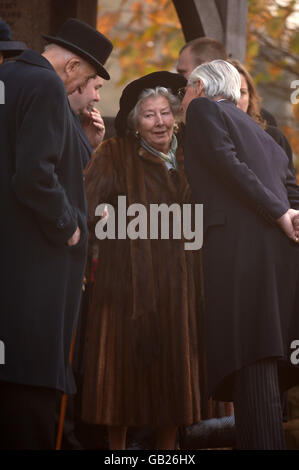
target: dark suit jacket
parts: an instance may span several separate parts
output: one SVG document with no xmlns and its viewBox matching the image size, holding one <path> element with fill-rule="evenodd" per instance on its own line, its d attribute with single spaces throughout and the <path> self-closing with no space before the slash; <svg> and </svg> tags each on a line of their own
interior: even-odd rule
<svg viewBox="0 0 299 470">
<path fill-rule="evenodd" d="M 292 149 L 288 140 L 282 131 L 277 127 L 270 125 L 268 125 L 265 130 L 269 135 L 271 135 L 274 140 L 283 148 L 289 159 L 289 167 L 295 176 L 296 175 L 296 171 L 294 167 L 293 158 L 293 154 Z"/>
<path fill-rule="evenodd" d="M 185 138 L 185 166 L 195 201 L 203 204 L 204 224 L 203 260 L 206 301 L 206 326 L 209 390 L 222 399 L 232 399 L 233 372 L 245 365 L 265 357 L 276 356 L 288 360 L 290 340 L 299 338 L 298 306 L 294 304 L 299 294 L 299 247 L 287 238 L 276 223 L 276 219 L 285 213 L 289 207 L 299 208 L 299 190 L 293 174 L 288 167 L 288 159 L 284 151 L 260 126 L 228 100 L 215 102 L 206 98 L 192 100 L 188 108 Z"/>
<path fill-rule="evenodd" d="M 277 122 L 273 114 L 271 113 L 267 110 L 263 108 L 261 110 L 261 115 L 264 120 L 266 120 L 268 126 L 277 127 Z"/>
<path fill-rule="evenodd" d="M 1 154 L 0 162 L 2 227 L 0 233 L 1 261 L 0 301 L 0 338 L 5 344 L 5 365 L 0 367 L 0 380 L 17 383 L 49 387 L 67 391 L 75 390 L 68 359 L 70 347 L 78 313 L 86 255 L 87 234 L 86 215 L 86 204 L 83 177 L 84 162 L 88 161 L 88 147 L 78 133 L 69 105 L 64 85 L 49 62 L 39 54 L 28 50 L 15 61 L 4 64 L 0 69 L 0 78 L 5 84 L 6 103 L 0 107 L 0 132 Z M 78 224 L 81 230 L 81 238 L 78 245 L 69 248 L 67 241 L 75 231 Z"/>
</svg>

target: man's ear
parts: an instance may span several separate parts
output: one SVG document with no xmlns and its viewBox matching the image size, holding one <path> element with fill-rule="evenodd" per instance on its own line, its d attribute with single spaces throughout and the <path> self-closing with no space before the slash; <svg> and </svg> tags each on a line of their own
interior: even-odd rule
<svg viewBox="0 0 299 470">
<path fill-rule="evenodd" d="M 203 83 L 201 79 L 198 79 L 196 86 L 196 93 L 199 98 L 202 95 L 203 91 Z"/>
<path fill-rule="evenodd" d="M 65 71 L 67 75 L 74 73 L 78 68 L 80 65 L 80 61 L 78 58 L 74 57 L 72 57 L 66 62 L 65 67 Z"/>
</svg>

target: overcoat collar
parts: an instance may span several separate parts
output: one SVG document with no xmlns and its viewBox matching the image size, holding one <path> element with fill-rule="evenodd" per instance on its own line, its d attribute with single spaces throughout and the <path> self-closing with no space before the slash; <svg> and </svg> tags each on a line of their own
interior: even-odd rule
<svg viewBox="0 0 299 470">
<path fill-rule="evenodd" d="M 92 155 L 93 150 L 82 127 L 81 123 L 79 118 L 71 108 L 70 106 L 70 110 L 72 114 L 73 118 L 75 122 L 76 128 L 78 132 L 78 135 L 80 139 L 88 153 L 90 159 L 91 153 Z M 85 160 L 84 165 L 85 167 L 88 162 L 89 161 L 86 161 Z"/>
<path fill-rule="evenodd" d="M 231 101 L 227 99 L 222 99 L 218 101 L 215 101 L 219 104 L 228 104 L 234 106 L 236 106 L 235 103 L 234 103 Z"/>
<path fill-rule="evenodd" d="M 55 71 L 55 70 L 51 64 L 45 57 L 38 53 L 30 49 L 29 49 L 25 51 L 15 60 L 24 62 L 33 65 L 46 68 Z"/>
</svg>

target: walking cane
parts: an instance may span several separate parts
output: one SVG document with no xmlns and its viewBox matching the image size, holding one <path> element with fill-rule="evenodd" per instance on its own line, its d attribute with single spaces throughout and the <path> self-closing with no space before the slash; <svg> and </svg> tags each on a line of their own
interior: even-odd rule
<svg viewBox="0 0 299 470">
<path fill-rule="evenodd" d="M 60 412 L 58 429 L 56 443 L 56 450 L 61 450 L 61 446 L 63 433 L 65 416 L 66 412 L 68 398 L 68 394 L 63 394 L 62 398 L 61 399 Z M 75 329 L 71 346 L 69 357 L 69 361 L 72 366 L 72 364 L 74 350 L 76 338 L 76 334 L 77 330 Z"/>
</svg>

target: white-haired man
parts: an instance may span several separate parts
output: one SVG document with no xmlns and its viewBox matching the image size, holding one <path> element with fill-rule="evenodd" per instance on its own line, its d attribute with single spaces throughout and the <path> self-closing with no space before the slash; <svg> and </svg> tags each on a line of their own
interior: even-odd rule
<svg viewBox="0 0 299 470">
<path fill-rule="evenodd" d="M 87 146 L 78 134 L 66 95 L 86 85 L 89 79 L 98 75 L 105 79 L 111 78 L 103 65 L 111 52 L 112 44 L 105 36 L 81 21 L 68 19 L 56 36 L 44 36 L 50 43 L 42 55 L 30 50 L 24 52 L 14 61 L 0 66 L 0 80 L 5 84 L 5 105 L 0 105 L 1 195 L 3 224 L 0 237 L 2 276 L 0 286 L 0 339 L 5 348 L 5 364 L 0 366 L 0 449 L 55 449 L 56 392 L 75 393 L 75 385 L 69 361 L 69 352 L 78 316 L 87 247 L 86 203 L 84 191 L 83 170 L 88 154 Z"/>
<path fill-rule="evenodd" d="M 204 204 L 204 228 L 203 259 L 206 309 L 205 320 L 209 391 L 216 399 L 234 401 L 237 449 L 283 449 L 285 445 L 283 431 L 279 384 L 282 390 L 299 383 L 299 371 L 290 361 L 294 341 L 299 339 L 299 252 L 298 233 L 293 224 L 299 208 L 299 189 L 293 175 L 288 169 L 288 158 L 278 144 L 256 123 L 236 106 L 240 91 L 240 78 L 236 69 L 223 60 L 216 60 L 197 67 L 190 75 L 182 106 L 186 123 L 185 146 L 185 166 L 195 201 Z"/>
</svg>

